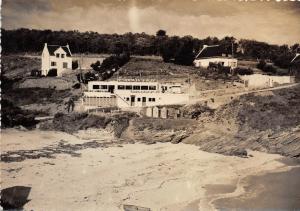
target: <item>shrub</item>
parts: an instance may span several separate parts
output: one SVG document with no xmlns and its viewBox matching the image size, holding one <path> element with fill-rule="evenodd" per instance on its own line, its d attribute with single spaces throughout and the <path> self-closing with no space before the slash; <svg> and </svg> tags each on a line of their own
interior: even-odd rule
<svg viewBox="0 0 300 211">
<path fill-rule="evenodd" d="M 234 74 L 243 75 L 252 75 L 254 73 L 252 69 L 248 68 L 243 68 L 239 67 L 234 70 Z"/>
<path fill-rule="evenodd" d="M 266 65 L 263 70 L 264 72 L 271 73 L 276 73 L 276 68 L 272 65 Z"/>
<path fill-rule="evenodd" d="M 48 76 L 52 77 L 56 77 L 57 75 L 57 69 L 50 69 L 47 75 Z"/>
<path fill-rule="evenodd" d="M 79 66 L 78 60 L 74 60 L 76 61 L 72 61 L 72 70 L 74 70 L 78 68 Z"/>
<path fill-rule="evenodd" d="M 257 63 L 257 68 L 263 70 L 267 64 L 266 64 L 265 60 L 260 60 L 258 64 Z"/>
<path fill-rule="evenodd" d="M 32 69 L 31 72 L 31 74 L 29 74 L 33 77 L 41 77 L 41 71 L 37 69 Z"/>
</svg>

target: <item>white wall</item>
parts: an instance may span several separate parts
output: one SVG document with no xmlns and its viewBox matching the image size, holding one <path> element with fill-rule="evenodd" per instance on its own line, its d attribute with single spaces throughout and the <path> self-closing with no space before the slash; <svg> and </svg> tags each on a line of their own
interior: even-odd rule
<svg viewBox="0 0 300 211">
<path fill-rule="evenodd" d="M 42 55 L 42 75 L 47 75 L 50 69 L 57 69 L 57 76 L 59 76 L 61 77 L 64 70 L 68 69 L 72 69 L 72 57 L 67 57 L 66 53 L 61 47 L 57 49 L 54 53 L 55 54 L 54 56 L 50 56 L 49 52 L 46 46 L 45 45 Z M 67 63 L 67 68 L 63 68 L 63 63 Z M 57 52 L 58 53 L 60 54 L 60 57 L 58 58 L 55 56 Z M 51 66 L 51 62 L 55 62 L 56 64 L 55 66 Z M 61 54 L 65 54 L 64 58 L 61 58 Z"/>
<path fill-rule="evenodd" d="M 271 87 L 281 84 L 285 84 L 294 83 L 293 77 L 289 76 L 273 76 L 258 74 L 255 74 L 251 75 L 240 76 L 240 77 L 243 80 L 246 87 L 259 88 Z"/>
<path fill-rule="evenodd" d="M 215 63 L 224 62 L 224 66 L 229 66 L 233 68 L 236 68 L 237 66 L 237 59 L 233 58 L 225 58 L 219 57 L 217 58 L 208 58 L 198 59 L 194 60 L 194 65 L 197 67 L 202 67 L 206 68 L 208 67 L 210 62 L 213 63 Z"/>
<path fill-rule="evenodd" d="M 42 53 L 42 65 L 41 69 L 42 71 L 42 75 L 45 75 L 46 76 L 49 70 L 50 65 L 49 60 L 50 62 L 50 57 L 49 52 L 46 46 L 45 45 Z"/>
</svg>

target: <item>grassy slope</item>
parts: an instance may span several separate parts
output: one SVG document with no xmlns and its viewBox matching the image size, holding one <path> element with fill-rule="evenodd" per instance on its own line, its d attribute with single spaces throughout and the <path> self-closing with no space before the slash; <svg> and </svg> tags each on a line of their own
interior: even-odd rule
<svg viewBox="0 0 300 211">
<path fill-rule="evenodd" d="M 263 94 L 250 94 L 242 96 L 217 110 L 212 118 L 190 137 L 185 140 L 186 143 L 195 144 L 200 146 L 204 150 L 226 154 L 230 154 L 233 149 L 243 149 L 243 148 L 277 153 L 288 156 L 298 158 L 300 157 L 300 85 L 296 87 L 287 89 L 277 90 Z"/>
</svg>

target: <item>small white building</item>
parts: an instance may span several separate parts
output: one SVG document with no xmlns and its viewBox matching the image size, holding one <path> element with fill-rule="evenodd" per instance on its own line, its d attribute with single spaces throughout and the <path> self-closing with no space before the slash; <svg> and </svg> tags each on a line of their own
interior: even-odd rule
<svg viewBox="0 0 300 211">
<path fill-rule="evenodd" d="M 161 105 L 182 104 L 189 102 L 189 94 L 183 92 L 184 89 L 182 84 L 174 83 L 162 83 L 147 81 L 149 82 L 143 81 L 92 81 L 88 83 L 88 90 L 84 93 L 83 100 L 83 104 L 86 109 L 91 109 L 105 107 L 117 107 L 121 108 L 136 107 L 148 107 Z"/>
<path fill-rule="evenodd" d="M 290 84 L 295 82 L 295 77 L 291 76 L 274 76 L 258 74 L 254 74 L 252 75 L 244 75 L 239 77 L 244 81 L 244 83 L 245 87 L 250 88 L 263 88 L 274 87 L 280 85 L 286 84 Z"/>
<path fill-rule="evenodd" d="M 208 67 L 210 63 L 219 64 L 226 67 L 231 67 L 231 69 L 233 69 L 237 67 L 237 62 L 238 62 L 236 58 L 233 58 L 231 54 L 225 53 L 223 49 L 218 45 L 214 45 L 210 46 L 204 45 L 202 50 L 197 54 L 193 63 L 194 63 L 195 67 L 202 67 L 206 68 Z"/>
<path fill-rule="evenodd" d="M 70 50 L 69 45 L 64 46 L 54 45 L 47 45 L 47 43 L 45 43 L 41 58 L 42 62 L 42 66 L 41 68 L 42 72 L 41 74 L 45 76 L 47 76 L 50 70 L 54 72 L 54 75 L 59 76 L 61 77 L 64 70 L 68 69 L 72 69 L 72 55 Z"/>
</svg>

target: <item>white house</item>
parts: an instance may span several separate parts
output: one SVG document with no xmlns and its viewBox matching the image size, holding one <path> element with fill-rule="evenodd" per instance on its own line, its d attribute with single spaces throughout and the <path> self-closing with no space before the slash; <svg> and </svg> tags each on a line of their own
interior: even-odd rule
<svg viewBox="0 0 300 211">
<path fill-rule="evenodd" d="M 101 107 L 117 107 L 121 108 L 134 107 L 144 107 L 162 105 L 179 104 L 183 104 L 189 102 L 189 94 L 184 92 L 186 87 L 181 84 L 175 83 L 164 83 L 140 81 L 90 81 L 88 84 L 88 90 L 84 93 L 83 100 L 83 104 L 86 109 L 91 109 Z"/>
<path fill-rule="evenodd" d="M 57 76 L 62 76 L 62 72 L 67 69 L 72 69 L 72 55 L 70 50 L 69 45 L 64 46 L 54 45 L 47 45 L 47 43 L 46 42 L 42 53 L 42 65 L 41 69 L 42 71 L 42 75 L 48 75 L 49 71 L 49 70 L 53 69 L 55 75 L 55 72 Z"/>
<path fill-rule="evenodd" d="M 222 66 L 230 67 L 233 69 L 237 67 L 237 59 L 232 57 L 232 55 L 224 52 L 224 50 L 218 45 L 214 45 L 210 46 L 204 45 L 203 48 L 198 54 L 195 58 L 194 63 L 195 66 L 198 67 L 202 67 L 206 68 L 208 67 L 210 63 L 219 64 L 224 65 Z"/>
</svg>

